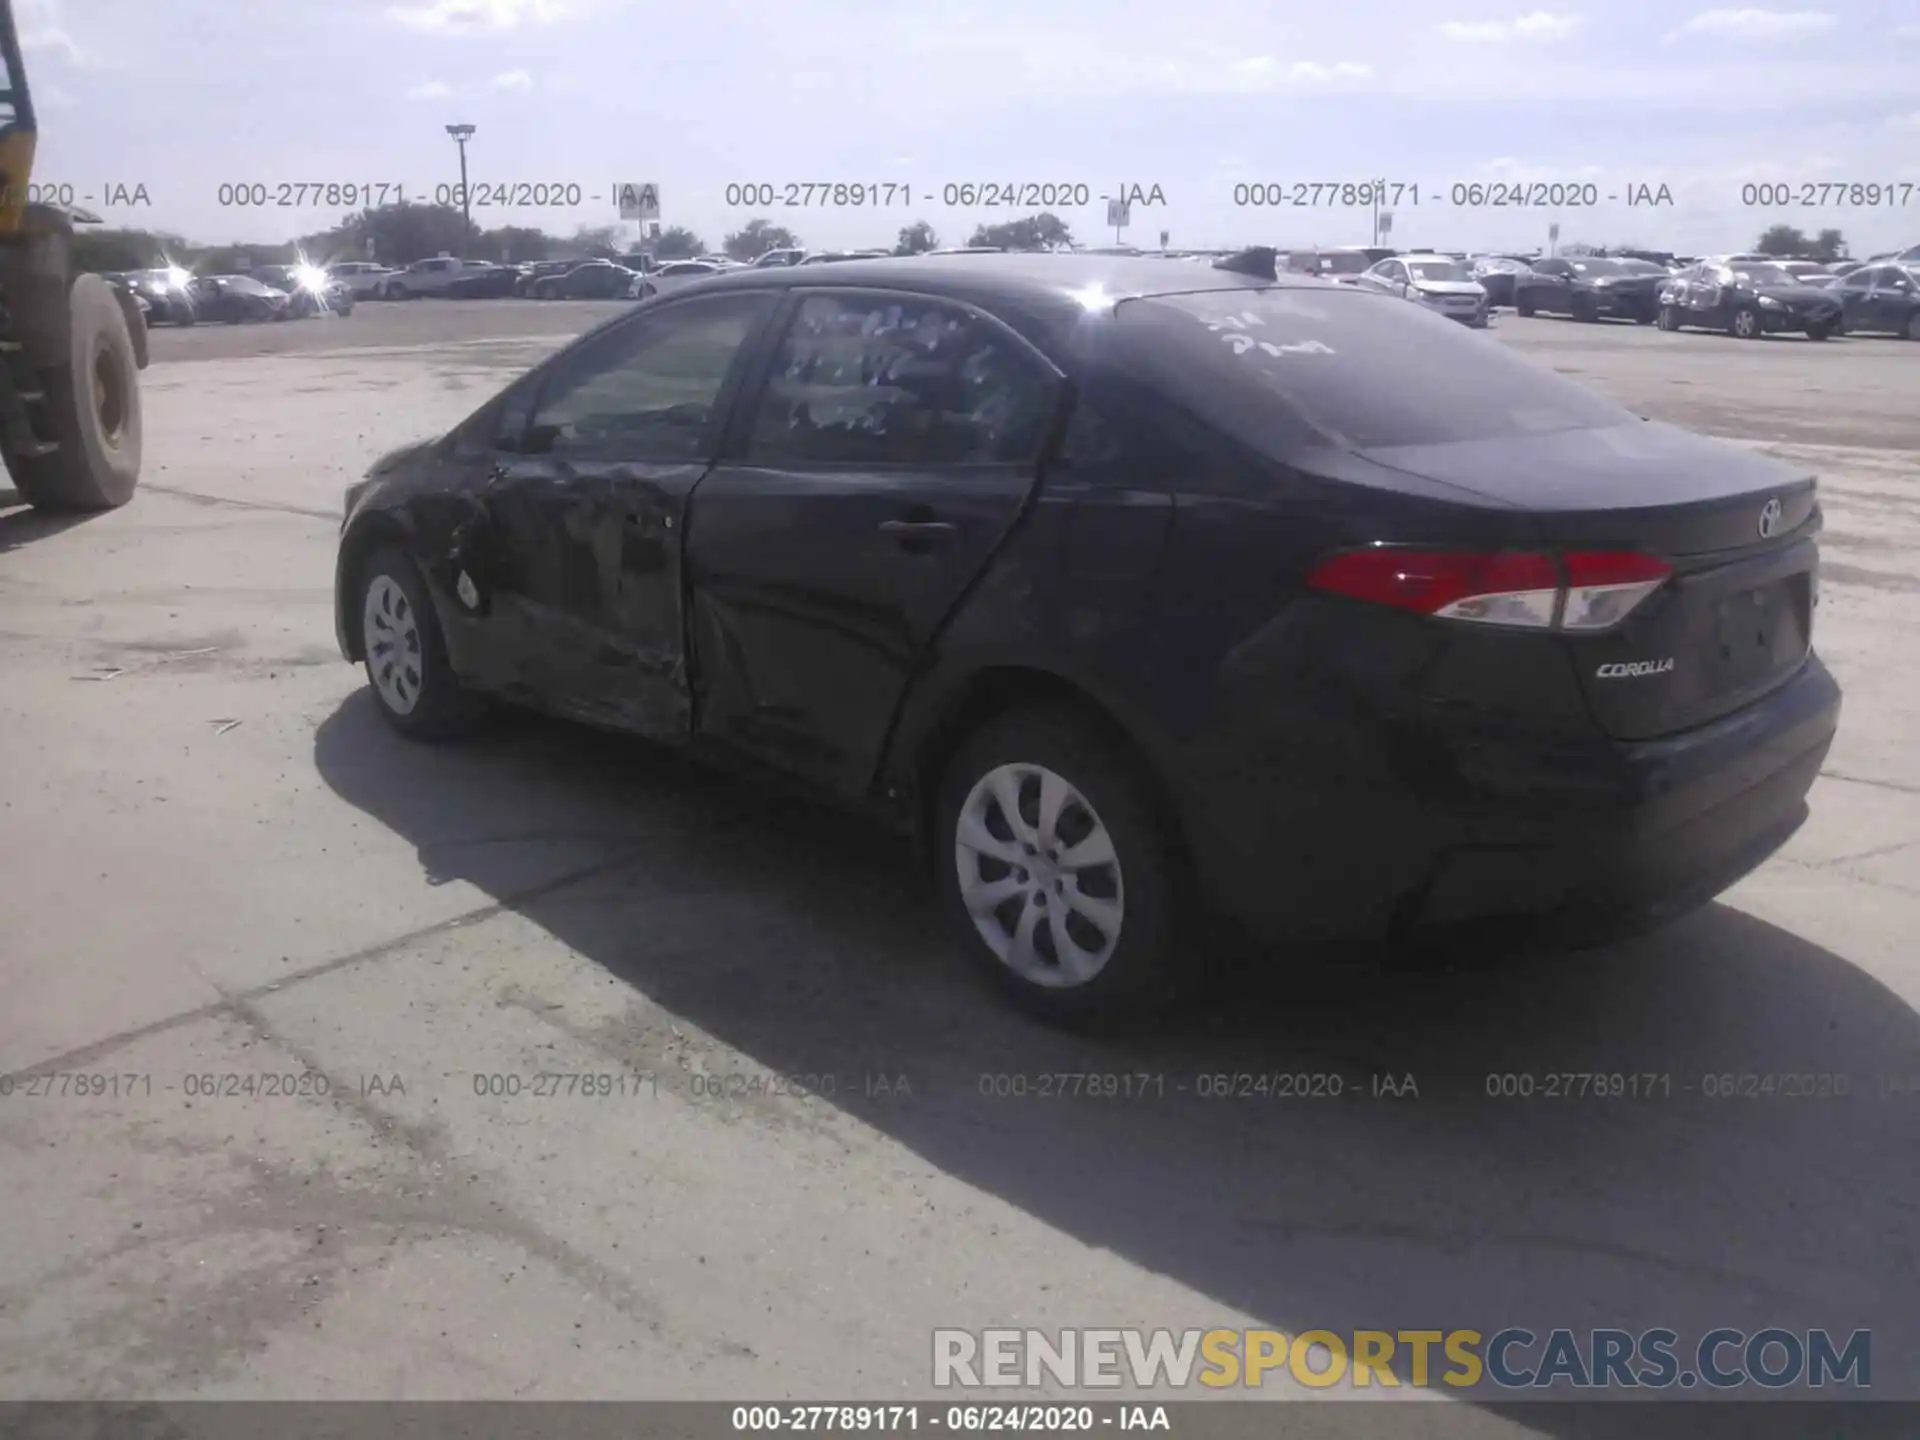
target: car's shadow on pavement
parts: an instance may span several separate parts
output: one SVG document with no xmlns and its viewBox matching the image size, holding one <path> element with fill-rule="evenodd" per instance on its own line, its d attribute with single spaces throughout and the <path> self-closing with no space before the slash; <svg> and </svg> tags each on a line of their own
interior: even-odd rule
<svg viewBox="0 0 1920 1440">
<path fill-rule="evenodd" d="M 394 737 L 361 690 L 319 727 L 317 770 L 339 796 L 413 843 L 430 878 L 469 882 L 661 1005 L 775 1073 L 838 1076 L 838 1104 L 955 1178 L 1011 1203 L 1083 1245 L 1108 1250 L 1211 1298 L 1223 1325 L 1263 1323 L 1286 1329 L 1672 1328 L 1688 1343 L 1713 1327 L 1873 1330 L 1873 1395 L 1920 1395 L 1914 1352 L 1920 1097 L 1889 1089 L 1920 1070 L 1920 1017 L 1898 996 L 1828 950 L 1720 904 L 1651 938 L 1550 964 L 1435 975 L 1315 966 L 1232 977 L 1203 1012 L 1141 1037 L 1101 1041 L 1056 1034 L 1016 1015 L 968 972 L 902 845 L 833 813 L 774 797 L 633 742 L 527 718 L 460 748 L 425 748 Z M 558 843 L 612 863 L 563 892 L 544 885 Z M 1125 1076 L 1134 1096 L 1059 1096 L 1048 1076 Z M 1208 1078 L 1279 1075 L 1343 1094 L 1283 1099 L 1280 1085 Z M 1030 1317 L 1008 1323 L 1154 1323 L 1150 1317 Z M 906 1076 L 913 1094 L 868 1094 L 867 1076 Z M 1569 1412 L 1549 1433 L 1601 1434 Z M 629 1063 L 652 1063 L 638 1037 Z"/>
</svg>

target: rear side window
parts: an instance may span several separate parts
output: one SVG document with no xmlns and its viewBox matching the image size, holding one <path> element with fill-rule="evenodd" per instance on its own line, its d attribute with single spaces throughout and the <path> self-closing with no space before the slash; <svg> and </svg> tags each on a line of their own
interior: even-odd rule
<svg viewBox="0 0 1920 1440">
<path fill-rule="evenodd" d="M 1152 368 L 1171 391 L 1230 431 L 1265 447 L 1293 443 L 1302 425 L 1324 442 L 1352 449 L 1476 441 L 1629 424 L 1634 417 L 1614 403 L 1437 314 L 1356 289 L 1227 289 L 1128 301 L 1118 307 L 1119 325 L 1135 363 Z"/>
<path fill-rule="evenodd" d="M 1019 462 L 1036 456 L 1052 415 L 1057 391 L 1054 380 L 1003 331 L 969 312 L 934 300 L 878 295 L 815 295 L 803 300 L 777 353 L 751 427 L 746 458 L 761 464 L 795 463 L 957 465 Z"/>
</svg>

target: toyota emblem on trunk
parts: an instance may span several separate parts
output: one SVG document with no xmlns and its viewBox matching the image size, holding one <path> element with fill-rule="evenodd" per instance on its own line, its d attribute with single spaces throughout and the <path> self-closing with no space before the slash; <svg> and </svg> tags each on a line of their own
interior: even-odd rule
<svg viewBox="0 0 1920 1440">
<path fill-rule="evenodd" d="M 1771 538 L 1778 528 L 1782 518 L 1783 511 L 1781 502 L 1775 497 L 1767 502 L 1760 513 L 1758 524 L 1759 535 L 1763 538 Z"/>
</svg>

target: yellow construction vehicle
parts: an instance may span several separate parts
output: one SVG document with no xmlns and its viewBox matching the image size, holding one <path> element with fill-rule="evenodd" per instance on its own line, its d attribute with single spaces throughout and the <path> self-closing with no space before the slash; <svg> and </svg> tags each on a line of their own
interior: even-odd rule
<svg viewBox="0 0 1920 1440">
<path fill-rule="evenodd" d="M 0 255 L 0 451 L 18 494 L 38 510 L 96 511 L 126 504 L 137 485 L 141 460 L 141 412 L 138 374 L 147 364 L 146 328 L 135 297 L 95 275 L 73 273 L 74 224 L 100 222 L 100 217 L 74 207 L 40 203 L 31 184 L 38 129 L 20 50 L 12 0 L 0 0 Z"/>
</svg>

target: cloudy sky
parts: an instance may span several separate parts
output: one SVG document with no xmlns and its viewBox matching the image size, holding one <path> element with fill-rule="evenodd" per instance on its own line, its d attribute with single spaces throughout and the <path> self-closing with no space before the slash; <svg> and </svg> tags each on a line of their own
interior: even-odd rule
<svg viewBox="0 0 1920 1440">
<path fill-rule="evenodd" d="M 1563 239 L 1698 251 L 1746 247 L 1769 220 L 1842 229 L 1858 254 L 1920 242 L 1920 0 L 1803 0 L 1811 9 L 1713 8 L 1624 0 L 1583 8 L 1530 9 L 1493 0 L 1371 0 L 1316 6 L 1242 0 L 911 0 L 713 0 L 668 4 L 605 0 L 22 0 L 16 6 L 42 121 L 37 181 L 66 187 L 114 221 L 180 230 L 202 240 L 269 240 L 330 223 L 338 209 L 222 206 L 221 186 L 382 185 L 423 197 L 458 178 L 449 121 L 478 126 L 469 153 L 475 182 L 548 185 L 575 206 L 475 212 L 482 224 L 533 223 L 558 232 L 612 220 L 611 191 L 622 180 L 658 183 L 665 223 L 689 225 L 712 245 L 752 215 L 769 214 L 818 247 L 890 243 L 899 227 L 924 218 L 951 244 L 982 221 L 1015 216 L 947 205 L 946 186 L 973 183 L 1086 185 L 1091 205 L 1061 212 L 1083 239 L 1112 241 L 1099 197 L 1158 186 L 1165 206 L 1134 209 L 1128 242 L 1197 245 L 1367 242 L 1370 211 L 1235 205 L 1236 186 L 1386 179 L 1402 188 L 1391 239 L 1403 247 L 1532 246 L 1558 218 Z M 1593 184 L 1599 207 L 1559 212 L 1453 204 L 1454 186 L 1496 180 Z M 892 204 L 730 208 L 729 183 L 864 182 Z M 1887 186 L 1893 206 L 1744 207 L 1745 184 Z M 1627 208 L 1626 196 L 1665 184 L 1673 204 Z M 111 204 L 143 185 L 149 204 Z"/>
</svg>

